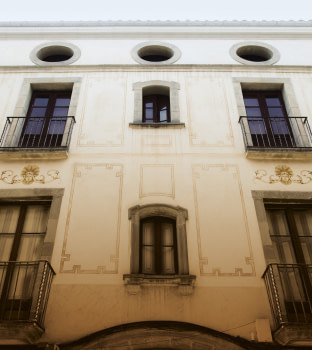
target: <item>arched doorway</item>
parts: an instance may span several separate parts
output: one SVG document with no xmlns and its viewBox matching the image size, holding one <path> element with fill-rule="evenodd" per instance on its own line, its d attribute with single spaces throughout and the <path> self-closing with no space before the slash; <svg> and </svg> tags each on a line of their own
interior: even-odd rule
<svg viewBox="0 0 312 350">
<path fill-rule="evenodd" d="M 166 349 L 181 350 L 243 350 L 250 349 L 250 342 L 204 327 L 184 322 L 164 321 L 148 321 L 146 322 L 139 322 L 121 325 L 100 331 L 73 342 L 59 345 L 60 350 L 118 350 L 162 350 Z M 249 345 L 244 346 L 244 342 Z"/>
</svg>

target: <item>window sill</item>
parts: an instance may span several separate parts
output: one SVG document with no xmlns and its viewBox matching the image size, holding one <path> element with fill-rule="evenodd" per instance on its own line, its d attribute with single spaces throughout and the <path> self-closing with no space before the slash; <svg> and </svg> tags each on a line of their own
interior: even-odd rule
<svg viewBox="0 0 312 350">
<path fill-rule="evenodd" d="M 27 321 L 21 320 L 12 320 L 8 321 L 0 320 L 0 336 L 1 344 L 6 343 L 10 344 L 19 343 L 33 344 L 35 342 L 43 335 L 44 331 L 35 321 L 31 320 Z"/>
<path fill-rule="evenodd" d="M 312 159 L 312 148 L 282 148 L 278 149 L 266 148 L 260 148 L 255 147 L 251 148 L 247 148 L 246 153 L 246 158 L 251 159 L 306 159 Z"/>
<path fill-rule="evenodd" d="M 280 326 L 273 334 L 273 336 L 276 342 L 284 346 L 306 346 L 311 345 L 312 337 L 312 332 L 311 323 L 302 324 L 294 323 L 295 324 L 289 323 L 285 323 Z"/>
<path fill-rule="evenodd" d="M 137 122 L 133 123 L 129 123 L 129 127 L 134 128 L 183 128 L 185 127 L 185 123 L 170 122 L 171 123 L 150 123 Z"/>
<path fill-rule="evenodd" d="M 39 159 L 46 160 L 50 159 L 54 160 L 61 159 L 68 159 L 68 149 L 62 148 L 51 148 L 47 149 L 43 148 L 37 148 L 33 149 L 27 148 L 0 148 L 0 160 L 12 160 L 35 159 Z"/>
<path fill-rule="evenodd" d="M 125 284 L 127 290 L 130 295 L 135 295 L 141 292 L 142 288 L 149 287 L 178 287 L 178 291 L 180 295 L 188 296 L 187 295 L 192 295 L 196 277 L 195 275 L 155 275 L 133 274 L 124 274 L 123 277 Z"/>
</svg>

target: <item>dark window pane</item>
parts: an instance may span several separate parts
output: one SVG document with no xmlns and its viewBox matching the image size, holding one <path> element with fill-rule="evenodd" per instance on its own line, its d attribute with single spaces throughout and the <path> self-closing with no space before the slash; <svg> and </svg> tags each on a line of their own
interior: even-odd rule
<svg viewBox="0 0 312 350">
<path fill-rule="evenodd" d="M 60 106 L 64 107 L 68 107 L 70 103 L 70 98 L 57 98 L 55 104 L 56 107 L 60 107 Z"/>
<path fill-rule="evenodd" d="M 253 108 L 250 107 L 246 108 L 246 110 L 247 116 L 251 116 L 258 117 L 262 116 L 262 114 L 260 108 L 255 108 L 257 107 Z"/>
<path fill-rule="evenodd" d="M 29 116 L 33 117 L 37 117 L 37 116 L 41 117 L 45 116 L 46 112 L 46 108 L 33 108 L 31 112 L 31 115 Z"/>
<path fill-rule="evenodd" d="M 251 134 L 267 134 L 264 122 L 258 118 L 253 119 L 251 118 L 248 119 L 249 129 Z"/>
<path fill-rule="evenodd" d="M 36 134 L 36 135 L 40 134 L 43 126 L 44 120 L 44 118 L 40 118 L 36 117 L 38 118 L 31 118 L 29 119 L 25 130 L 25 134 Z"/>
<path fill-rule="evenodd" d="M 273 133 L 275 134 L 279 134 L 288 135 L 290 132 L 287 124 L 284 118 L 275 118 L 271 121 L 272 129 Z"/>
<path fill-rule="evenodd" d="M 244 98 L 244 102 L 246 107 L 248 107 L 259 106 L 259 102 L 257 98 Z"/>
<path fill-rule="evenodd" d="M 56 134 L 60 135 L 64 133 L 65 128 L 66 124 L 66 118 L 53 118 L 50 122 L 48 132 L 48 134 Z"/>
<path fill-rule="evenodd" d="M 58 117 L 62 117 L 67 116 L 68 112 L 68 108 L 64 107 L 62 109 L 62 107 L 60 108 L 55 108 L 53 112 L 53 116 Z"/>
<path fill-rule="evenodd" d="M 269 116 L 272 117 L 284 117 L 284 113 L 282 109 L 280 108 L 268 108 Z"/>
<path fill-rule="evenodd" d="M 34 101 L 33 106 L 38 107 L 46 107 L 48 104 L 49 98 L 40 98 L 38 97 L 34 99 Z"/>
<path fill-rule="evenodd" d="M 266 101 L 267 106 L 273 107 L 276 106 L 276 107 L 281 106 L 280 99 L 278 98 L 270 97 L 265 99 Z"/>
</svg>

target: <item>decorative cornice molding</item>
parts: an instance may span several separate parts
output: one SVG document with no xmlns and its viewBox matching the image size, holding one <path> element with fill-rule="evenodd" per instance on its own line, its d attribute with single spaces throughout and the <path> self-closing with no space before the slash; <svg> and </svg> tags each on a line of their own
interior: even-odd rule
<svg viewBox="0 0 312 350">
<path fill-rule="evenodd" d="M 251 27 L 249 26 L 284 27 L 312 27 L 312 20 L 279 20 L 275 21 L 271 20 L 236 20 L 214 21 L 206 20 L 208 21 L 196 20 L 156 20 L 111 20 L 104 21 L 98 20 L 100 21 L 4 21 L 0 22 L 0 27 L 78 27 L 123 27 L 162 26 L 160 27 L 166 26 L 175 27 L 180 26 L 187 27 L 191 26 L 202 27 L 210 27 L 214 26 L 221 27 L 244 26 Z"/>
<path fill-rule="evenodd" d="M 263 40 L 267 38 L 292 38 L 296 37 L 305 38 L 312 38 L 312 20 L 308 21 L 70 21 L 48 22 L 39 21 L 21 22 L 0 22 L 0 39 L 17 39 L 22 38 L 33 39 L 35 38 L 49 40 L 79 39 L 84 38 L 92 39 L 108 38 L 121 39 L 134 38 L 142 40 L 147 38 L 147 32 L 149 40 L 163 40 L 169 38 L 181 38 L 185 39 L 200 38 L 245 39 L 254 39 L 256 34 L 258 40 Z"/>
</svg>

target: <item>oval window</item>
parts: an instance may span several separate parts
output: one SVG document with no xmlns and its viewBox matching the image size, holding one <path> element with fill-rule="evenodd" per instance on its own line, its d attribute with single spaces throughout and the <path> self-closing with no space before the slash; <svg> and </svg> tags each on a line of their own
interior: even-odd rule
<svg viewBox="0 0 312 350">
<path fill-rule="evenodd" d="M 143 43 L 136 46 L 132 51 L 132 56 L 135 60 L 141 64 L 170 64 L 176 61 L 180 58 L 181 54 L 179 49 L 173 45 L 165 43 L 155 42 L 146 42 L 148 43 Z"/>
<path fill-rule="evenodd" d="M 163 62 L 169 60 L 173 55 L 174 54 L 172 50 L 166 47 L 165 47 L 153 45 L 151 46 L 147 46 L 138 51 L 138 56 L 142 59 L 146 61 L 153 62 Z"/>
<path fill-rule="evenodd" d="M 31 54 L 31 58 L 33 62 L 39 65 L 56 65 L 71 64 L 79 58 L 80 54 L 80 50 L 73 45 L 69 44 L 64 44 L 54 43 L 41 45 L 33 50 Z"/>
<path fill-rule="evenodd" d="M 248 43 L 240 43 L 233 46 L 230 53 L 233 58 L 237 61 L 244 64 L 250 64 L 269 65 L 277 62 L 279 58 L 279 54 L 277 50 L 271 46 L 267 44 L 259 43 Z"/>
</svg>

